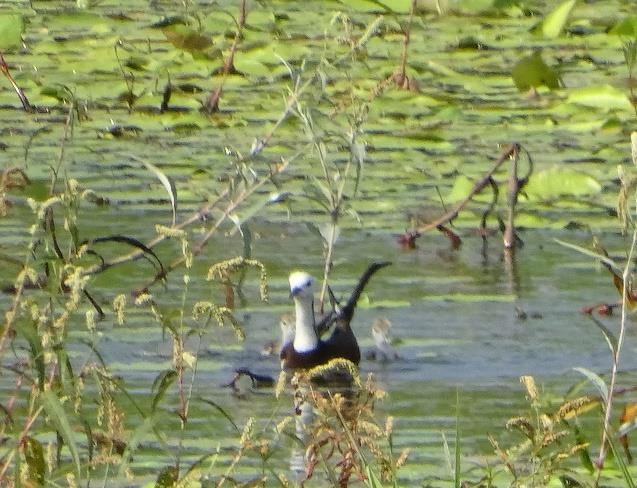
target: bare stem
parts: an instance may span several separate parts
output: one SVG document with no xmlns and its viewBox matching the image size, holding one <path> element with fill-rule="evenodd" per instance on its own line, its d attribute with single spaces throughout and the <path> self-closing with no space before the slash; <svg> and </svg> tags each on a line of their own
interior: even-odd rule
<svg viewBox="0 0 637 488">
<path fill-rule="evenodd" d="M 637 245 L 637 229 L 634 229 L 630 250 L 622 276 L 623 283 L 622 298 L 621 321 L 619 334 L 616 347 L 613 353 L 613 357 L 610 380 L 606 402 L 604 409 L 605 413 L 604 418 L 602 438 L 599 456 L 597 462 L 597 473 L 596 486 L 599 479 L 607 452 L 607 448 L 614 396 L 614 392 L 619 364 L 621 351 L 626 329 L 627 315 L 629 308 L 629 288 L 628 284 L 635 252 Z"/>
</svg>

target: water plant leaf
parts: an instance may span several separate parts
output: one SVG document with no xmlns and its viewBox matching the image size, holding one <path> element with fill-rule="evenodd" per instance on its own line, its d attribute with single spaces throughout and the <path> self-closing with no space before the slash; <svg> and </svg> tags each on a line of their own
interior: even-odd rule
<svg viewBox="0 0 637 488">
<path fill-rule="evenodd" d="M 599 194 L 602 190 L 602 185 L 594 178 L 586 174 L 567 167 L 553 166 L 551 168 L 534 173 L 528 183 L 525 187 L 525 191 L 530 201 L 548 201 L 556 199 L 563 196 L 579 196 Z"/>
<path fill-rule="evenodd" d="M 159 473 L 155 484 L 155 488 L 169 488 L 175 486 L 178 480 L 179 472 L 178 468 L 175 466 L 165 466 Z"/>
<path fill-rule="evenodd" d="M 205 398 L 200 399 L 205 403 L 213 407 L 224 417 L 228 420 L 235 430 L 239 435 L 242 431 L 232 418 L 226 411 L 225 409 L 215 402 Z"/>
<path fill-rule="evenodd" d="M 213 57 L 211 50 L 214 44 L 210 35 L 205 35 L 187 26 L 179 24 L 175 24 L 161 30 L 166 38 L 173 46 L 193 54 L 207 54 Z"/>
<path fill-rule="evenodd" d="M 159 266 L 161 272 L 164 273 L 165 267 L 164 269 L 163 264 L 153 250 L 137 239 L 128 236 L 118 235 L 111 235 L 113 236 L 100 237 L 96 238 L 91 241 L 93 244 L 107 242 L 114 242 L 125 243 L 137 248 L 144 252 L 145 255 L 150 254 L 155 260 Z M 150 259 L 148 260 L 154 264 L 154 262 Z"/>
<path fill-rule="evenodd" d="M 637 16 L 628 16 L 616 24 L 609 32 L 611 34 L 633 38 L 637 38 Z"/>
<path fill-rule="evenodd" d="M 577 89 L 571 90 L 567 99 L 567 103 L 571 103 L 592 108 L 597 108 L 605 110 L 611 110 L 615 109 L 632 111 L 633 108 L 631 103 L 624 91 L 609 85 L 603 85 L 601 86 L 590 86 Z"/>
<path fill-rule="evenodd" d="M 80 479 L 80 459 L 78 449 L 70 423 L 64 407 L 52 389 L 41 393 L 42 405 L 48 417 L 56 427 L 58 433 L 64 441 L 69 450 L 75 468 L 76 476 Z"/>
<path fill-rule="evenodd" d="M 576 0 L 566 0 L 559 5 L 547 15 L 541 25 L 541 31 L 543 36 L 547 38 L 557 38 L 563 31 L 570 14 L 576 3 Z"/>
<path fill-rule="evenodd" d="M 550 89 L 556 89 L 560 87 L 562 83 L 558 72 L 552 68 L 543 60 L 540 50 L 536 50 L 530 55 L 523 58 L 516 62 L 512 69 L 511 75 L 515 85 L 520 91 L 528 91 L 529 89 L 544 86 Z"/>
<path fill-rule="evenodd" d="M 45 376 L 44 351 L 39 333 L 35 325 L 29 322 L 24 324 L 23 326 L 16 327 L 17 331 L 25 338 L 29 345 L 30 351 L 30 359 L 33 361 L 38 378 L 38 386 L 40 390 L 44 390 Z"/>
<path fill-rule="evenodd" d="M 133 157 L 136 160 L 145 166 L 149 171 L 153 173 L 162 184 L 166 190 L 170 199 L 172 211 L 172 226 L 175 226 L 176 222 L 177 206 L 177 191 L 173 179 L 169 177 L 156 166 L 153 164 L 141 158 Z"/>
<path fill-rule="evenodd" d="M 152 415 L 145 418 L 143 422 L 136 428 L 130 436 L 126 449 L 122 457 L 122 461 L 119 468 L 118 476 L 122 476 L 124 472 L 128 469 L 128 466 L 133 454 L 146 434 L 155 428 L 156 416 Z"/>
<path fill-rule="evenodd" d="M 446 201 L 450 203 L 457 202 L 461 201 L 469 195 L 473 189 L 476 184 L 467 177 L 468 176 L 463 175 L 459 175 L 454 181 L 453 185 L 450 191 L 446 197 Z"/>
<path fill-rule="evenodd" d="M 19 47 L 22 41 L 22 35 L 24 28 L 24 23 L 23 16 L 15 13 L 5 14 L 0 15 L 0 50 L 7 51 Z"/>
<path fill-rule="evenodd" d="M 601 261 L 606 265 L 614 272 L 623 273 L 623 270 L 617 266 L 615 262 L 607 256 L 575 244 L 570 243 L 559 239 L 554 239 L 554 241 L 563 246 L 574 250 L 580 253 L 593 258 L 597 259 Z"/>
<path fill-rule="evenodd" d="M 386 7 L 390 11 L 394 13 L 399 13 L 406 14 L 410 12 L 412 3 L 412 0 L 378 0 L 378 3 Z"/>
<path fill-rule="evenodd" d="M 613 436 L 608 436 L 607 440 L 613 455 L 615 461 L 620 469 L 625 482 L 625 486 L 629 488 L 635 488 L 635 483 L 633 478 L 629 470 L 626 462 L 623 456 L 621 456 L 618 450 Z"/>
<path fill-rule="evenodd" d="M 586 377 L 598 390 L 603 400 L 604 404 L 606 404 L 608 400 L 608 388 L 606 384 L 602 378 L 594 372 L 586 368 L 582 367 L 575 367 L 573 369 Z"/>
<path fill-rule="evenodd" d="M 177 377 L 176 371 L 171 369 L 172 370 L 165 370 L 159 373 L 152 384 L 151 391 L 154 394 L 152 398 L 151 409 L 154 413 L 158 405 L 165 395 L 167 390 L 174 382 Z"/>
<path fill-rule="evenodd" d="M 34 481 L 36 486 L 45 486 L 45 463 L 42 445 L 38 440 L 30 436 L 29 435 L 26 439 L 24 450 L 25 459 L 28 467 L 29 475 L 30 479 Z"/>
<path fill-rule="evenodd" d="M 618 341 L 614 334 L 602 323 L 598 319 L 591 315 L 588 315 L 589 319 L 592 320 L 595 325 L 600 329 L 606 340 L 611 352 L 613 355 L 616 353 L 618 345 Z"/>
</svg>

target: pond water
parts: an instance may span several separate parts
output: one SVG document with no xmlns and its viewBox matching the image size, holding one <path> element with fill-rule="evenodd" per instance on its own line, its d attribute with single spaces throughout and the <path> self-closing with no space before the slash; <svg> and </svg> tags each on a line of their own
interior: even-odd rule
<svg viewBox="0 0 637 488">
<path fill-rule="evenodd" d="M 375 275 L 357 312 L 354 327 L 364 349 L 372 349 L 371 323 L 378 317 L 390 319 L 400 358 L 387 364 L 363 360 L 361 374 L 372 374 L 389 395 L 379 406 L 379 414 L 396 417 L 394 444 L 413 450 L 400 478 L 406 484 L 449 486 L 442 436 L 455 437 L 457 392 L 464 470 L 494 454 L 485 434 L 503 432 L 506 419 L 530 411 L 518 376 L 535 375 L 549 398 L 565 396 L 571 388 L 596 394 L 574 367 L 607 373 L 611 355 L 600 331 L 580 310 L 585 306 L 619 300 L 608 272 L 589 258 L 557 244 L 556 239 L 588 246 L 592 233 L 598 234 L 612 256 L 623 257 L 630 243 L 620 232 L 614 212 L 619 188 L 616 166 L 630 162 L 629 136 L 636 115 L 627 99 L 620 39 L 606 31 L 630 12 L 633 2 L 616 0 L 577 5 L 568 32 L 557 39 L 545 39 L 531 31 L 553 3 L 528 1 L 529 8 L 480 11 L 468 2 L 451 2 L 445 16 L 424 10 L 414 21 L 407 73 L 418 81 L 419 93 L 392 89 L 373 96 L 374 90 L 398 65 L 407 7 L 391 13 L 374 2 L 250 2 L 246 30 L 235 57 L 238 74 L 226 77 L 220 112 L 208 117 L 198 111 L 202 100 L 223 78 L 212 73 L 224 64 L 217 48 L 228 54 L 235 26 L 224 12 L 236 13 L 236 3 L 131 2 L 125 6 L 105 1 L 80 11 L 57 1 L 5 6 L 25 18 L 24 45 L 5 54 L 12 74 L 34 105 L 49 107 L 50 113 L 25 114 L 8 82 L 0 88 L 0 141 L 4 168 L 19 166 L 33 182 L 24 190 L 8 191 L 12 206 L 0 221 L 0 253 L 22 260 L 34 219 L 26 198 L 45 199 L 52 167 L 109 200 L 108 206 L 80 205 L 78 225 L 82 240 L 117 234 L 147 242 L 155 236 L 155 224 L 170 225 L 171 212 L 165 188 L 136 158 L 145 158 L 176 182 L 179 205 L 176 221 L 181 222 L 223 189 L 234 168 L 233 150 L 247 156 L 254 139 L 264 137 L 280 117 L 290 81 L 283 59 L 309 79 L 321 58 L 341 61 L 325 68 L 325 87 L 308 90 L 302 102 L 311 107 L 336 165 L 347 157 L 339 134 L 348 132 L 348 119 L 336 110 L 353 99 L 367 102 L 369 111 L 361 133 L 367 152 L 359 194 L 350 201 L 360 220 L 345 216 L 336 249 L 331 283 L 338 296 L 345 296 L 370 261 L 389 260 L 394 264 Z M 327 214 L 305 197 L 310 176 L 322 177 L 316 153 L 306 148 L 307 134 L 301 122 L 292 117 L 278 128 L 264 152 L 247 162 L 256 175 L 265 176 L 271 166 L 303 149 L 273 185 L 266 185 L 235 212 L 251 228 L 252 256 L 265 264 L 270 282 L 270 302 L 259 303 L 257 277 L 250 273 L 245 284 L 247 303 L 236 311 L 247 337 L 240 343 L 231 328 L 211 328 L 199 345 L 198 372 L 182 460 L 186 465 L 219 448 L 218 458 L 209 475 L 216 479 L 230 464 L 238 435 L 227 420 L 202 399 L 216 402 L 240 425 L 253 415 L 264 432 L 293 409 L 289 394 L 276 399 L 271 391 L 253 391 L 238 399 L 225 387 L 238 366 L 276 377 L 279 360 L 261 356 L 263 345 L 278 335 L 278 316 L 291 309 L 286 275 L 299 267 L 320 277 L 324 258 L 323 242 L 305 225 L 325 223 Z M 154 272 L 151 264 L 140 259 L 94 276 L 88 288 L 107 313 L 93 337 L 82 323 L 87 303 L 69 325 L 69 346 L 75 367 L 97 359 L 82 340 L 92 339 L 103 360 L 139 403 L 148 404 L 152 380 L 171 364 L 173 346 L 147 310 L 129 305 L 124 325 L 118 325 L 109 305 L 115 297 L 146 284 Z M 520 199 L 519 218 L 524 245 L 510 264 L 504 259 L 499 236 L 490 237 L 487 249 L 473 231 L 485 206 L 479 198 L 454 222 L 464 244 L 455 251 L 444 236 L 432 232 L 420 238 L 416 250 L 401 250 L 395 238 L 411 226 L 411 215 L 440 215 L 453 201 L 463 177 L 472 182 L 483 176 L 499 155 L 499 144 L 518 141 L 533 155 L 536 186 Z M 152 288 L 155 299 L 166 311 L 187 310 L 198 300 L 223 301 L 223 290 L 203 279 L 210 264 L 242 254 L 244 243 L 231 222 L 225 223 L 198 257 L 184 298 L 183 268 L 171 273 L 166 285 Z M 513 64 L 537 47 L 548 64 L 559 68 L 565 88 L 531 97 L 518 92 L 510 77 Z M 159 470 L 173 461 L 171 450 L 144 431 L 131 465 L 134 485 L 154 481 Z M 213 38 L 212 52 L 194 54 L 173 44 L 157 23 L 172 16 Z M 631 386 L 637 364 L 635 324 L 630 321 L 623 355 L 621 386 Z M 382 12 L 385 16 L 377 35 L 356 55 L 348 56 L 348 36 L 357 40 Z M 180 255 L 180 243 L 169 241 L 153 249 L 165 264 Z M 259 461 L 248 456 L 235 472 L 246 480 L 260 473 Z M 290 443 L 285 441 L 269 463 L 277 470 L 287 469 Z M 176 86 L 169 110 L 159 113 L 163 88 L 169 79 Z M 77 101 L 76 119 L 61 150 L 70 98 Z M 191 243 L 196 243 L 212 223 L 203 220 L 189 227 Z M 264 205 L 272 193 L 289 190 L 291 204 Z M 130 251 L 110 242 L 98 248 L 107 259 Z M 19 268 L 2 263 L 0 285 L 11 284 Z M 61 210 L 55 210 L 60 240 L 68 247 Z M 143 421 L 131 406 L 127 409 L 131 432 Z M 13 391 L 15 377 L 3 376 L 1 387 L 8 396 Z M 179 421 L 167 413 L 161 425 L 168 432 Z M 610 330 L 618 331 L 618 316 L 601 319 Z M 0 308 L 7 311 L 13 297 L 2 294 Z M 335 17 L 336 11 L 348 12 L 351 23 Z M 467 48 L 472 38 L 483 44 L 481 49 Z M 136 97 L 132 108 L 124 101 L 131 91 Z M 14 356 L 4 354 L 3 365 L 11 364 Z M 169 392 L 165 405 L 176 402 Z"/>
</svg>

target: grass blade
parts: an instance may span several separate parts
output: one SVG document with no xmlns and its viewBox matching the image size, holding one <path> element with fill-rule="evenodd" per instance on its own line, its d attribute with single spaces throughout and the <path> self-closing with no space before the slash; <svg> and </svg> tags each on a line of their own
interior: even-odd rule
<svg viewBox="0 0 637 488">
<path fill-rule="evenodd" d="M 77 478 L 80 479 L 80 461 L 79 454 L 71 426 L 65 410 L 60 401 L 53 391 L 49 390 L 42 392 L 42 404 L 45 411 L 50 420 L 54 423 L 59 434 L 62 438 L 69 449 L 75 469 Z"/>
<path fill-rule="evenodd" d="M 588 378 L 591 383 L 596 386 L 603 400 L 604 404 L 607 404 L 609 392 L 606 384 L 602 378 L 594 372 L 586 368 L 580 367 L 575 367 L 573 369 Z"/>
</svg>

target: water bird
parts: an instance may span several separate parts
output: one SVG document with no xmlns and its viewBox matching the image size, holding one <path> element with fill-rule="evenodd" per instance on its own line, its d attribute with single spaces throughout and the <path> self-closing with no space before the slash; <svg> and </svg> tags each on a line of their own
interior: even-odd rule
<svg viewBox="0 0 637 488">
<path fill-rule="evenodd" d="M 285 313 L 280 318 L 281 340 L 273 340 L 266 343 L 262 349 L 261 354 L 262 356 L 267 357 L 275 355 L 280 355 L 281 351 L 285 346 L 293 341 L 295 325 L 295 318 L 293 314 L 289 313 Z"/>
<path fill-rule="evenodd" d="M 376 262 L 371 264 L 361 276 L 345 305 L 341 307 L 336 300 L 332 311 L 323 316 L 317 324 L 314 309 L 314 278 L 306 272 L 296 271 L 289 276 L 290 289 L 295 305 L 295 324 L 294 339 L 282 347 L 280 356 L 283 369 L 308 369 L 325 364 L 334 358 L 344 358 L 357 365 L 360 361 L 360 350 L 358 343 L 351 327 L 351 323 L 359 298 L 368 282 L 375 272 L 392 263 L 389 262 Z M 332 333 L 324 340 L 320 338 L 320 334 L 332 328 Z"/>
<path fill-rule="evenodd" d="M 371 360 L 388 361 L 394 360 L 400 358 L 392 344 L 390 336 L 390 330 L 392 326 L 391 322 L 385 318 L 381 318 L 375 320 L 372 326 L 372 335 L 374 340 L 375 348 L 367 353 L 366 358 Z"/>
</svg>

